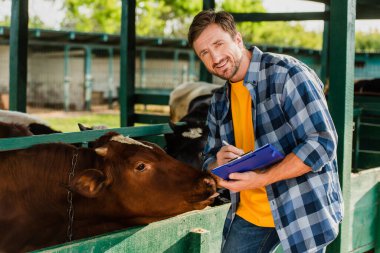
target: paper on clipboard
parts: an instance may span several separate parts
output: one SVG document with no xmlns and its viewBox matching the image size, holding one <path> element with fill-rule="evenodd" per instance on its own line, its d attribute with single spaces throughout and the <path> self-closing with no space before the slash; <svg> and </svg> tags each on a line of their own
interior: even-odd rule
<svg viewBox="0 0 380 253">
<path fill-rule="evenodd" d="M 270 144 L 266 144 L 266 145 L 254 151 L 249 152 L 240 157 L 229 162 L 225 164 L 215 168 L 211 170 L 211 174 L 212 173 L 224 179 L 224 180 L 228 180 L 229 174 L 235 172 L 241 172 L 250 171 L 258 169 L 262 169 L 271 165 L 283 159 L 284 155 L 280 152 L 273 146 Z"/>
</svg>

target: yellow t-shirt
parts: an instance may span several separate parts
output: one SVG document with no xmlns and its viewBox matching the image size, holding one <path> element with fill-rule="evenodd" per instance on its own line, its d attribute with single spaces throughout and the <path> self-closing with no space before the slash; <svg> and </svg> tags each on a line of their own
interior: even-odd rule
<svg viewBox="0 0 380 253">
<path fill-rule="evenodd" d="M 247 152 L 254 149 L 254 131 L 252 117 L 251 97 L 247 88 L 243 86 L 243 81 L 235 83 L 231 83 L 231 105 L 235 142 L 235 146 Z M 237 211 L 237 215 L 250 222 L 258 226 L 265 227 L 274 227 L 274 221 L 272 216 L 268 199 L 265 187 L 249 190 L 240 191 L 240 202 Z"/>
</svg>

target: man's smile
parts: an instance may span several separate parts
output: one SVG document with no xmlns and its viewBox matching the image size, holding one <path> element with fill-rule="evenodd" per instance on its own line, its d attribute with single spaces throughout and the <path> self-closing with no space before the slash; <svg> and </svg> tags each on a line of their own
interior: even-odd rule
<svg viewBox="0 0 380 253">
<path fill-rule="evenodd" d="M 226 58 L 224 59 L 220 62 L 217 64 L 216 64 L 214 68 L 216 69 L 220 69 L 224 68 L 227 64 L 228 63 L 228 59 Z"/>
</svg>

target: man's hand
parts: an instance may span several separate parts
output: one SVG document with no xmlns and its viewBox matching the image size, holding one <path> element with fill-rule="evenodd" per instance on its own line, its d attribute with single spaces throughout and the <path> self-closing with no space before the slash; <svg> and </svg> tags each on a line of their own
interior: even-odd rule
<svg viewBox="0 0 380 253">
<path fill-rule="evenodd" d="M 217 182 L 218 186 L 223 187 L 235 192 L 240 192 L 238 191 L 253 189 L 264 186 L 286 179 L 294 178 L 309 172 L 312 171 L 310 167 L 303 163 L 303 161 L 297 157 L 294 153 L 290 153 L 280 162 L 264 170 L 251 171 L 240 173 L 230 173 L 228 181 L 218 178 Z"/>
<path fill-rule="evenodd" d="M 220 166 L 230 161 L 231 160 L 236 158 L 244 154 L 244 151 L 232 145 L 225 145 L 227 146 L 223 146 L 216 155 L 216 162 L 215 167 Z"/>
<path fill-rule="evenodd" d="M 266 186 L 267 184 L 266 178 L 262 172 L 258 171 L 246 171 L 248 172 L 236 173 L 231 173 L 229 176 L 229 181 L 221 179 L 218 181 L 218 185 L 222 187 L 226 188 L 234 192 L 239 192 L 243 190 L 252 189 L 253 189 Z"/>
</svg>

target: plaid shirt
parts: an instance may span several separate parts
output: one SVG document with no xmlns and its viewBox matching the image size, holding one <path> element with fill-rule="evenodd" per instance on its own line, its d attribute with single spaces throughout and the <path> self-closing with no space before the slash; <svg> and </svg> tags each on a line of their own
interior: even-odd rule
<svg viewBox="0 0 380 253">
<path fill-rule="evenodd" d="M 314 252 L 322 248 L 335 239 L 338 233 L 338 226 L 343 217 L 343 200 L 338 177 L 336 157 L 337 139 L 336 131 L 329 113 L 323 91 L 323 85 L 315 73 L 303 63 L 290 56 L 261 52 L 258 48 L 254 47 L 251 61 L 243 83 L 249 91 L 252 99 L 252 118 L 254 122 L 255 139 L 255 149 L 270 143 L 283 153 L 288 154 L 292 152 L 306 164 L 312 168 L 311 172 L 295 178 L 280 181 L 266 186 L 267 194 L 279 239 L 285 252 Z M 222 140 L 235 144 L 229 98 L 230 90 L 230 85 L 228 81 L 225 86 L 214 94 L 210 107 L 207 122 L 210 131 L 204 153 L 204 169 L 215 160 L 216 154 L 222 146 Z M 231 193 L 231 207 L 227 216 L 223 233 L 223 243 L 227 235 L 239 203 L 239 193 Z"/>
</svg>

